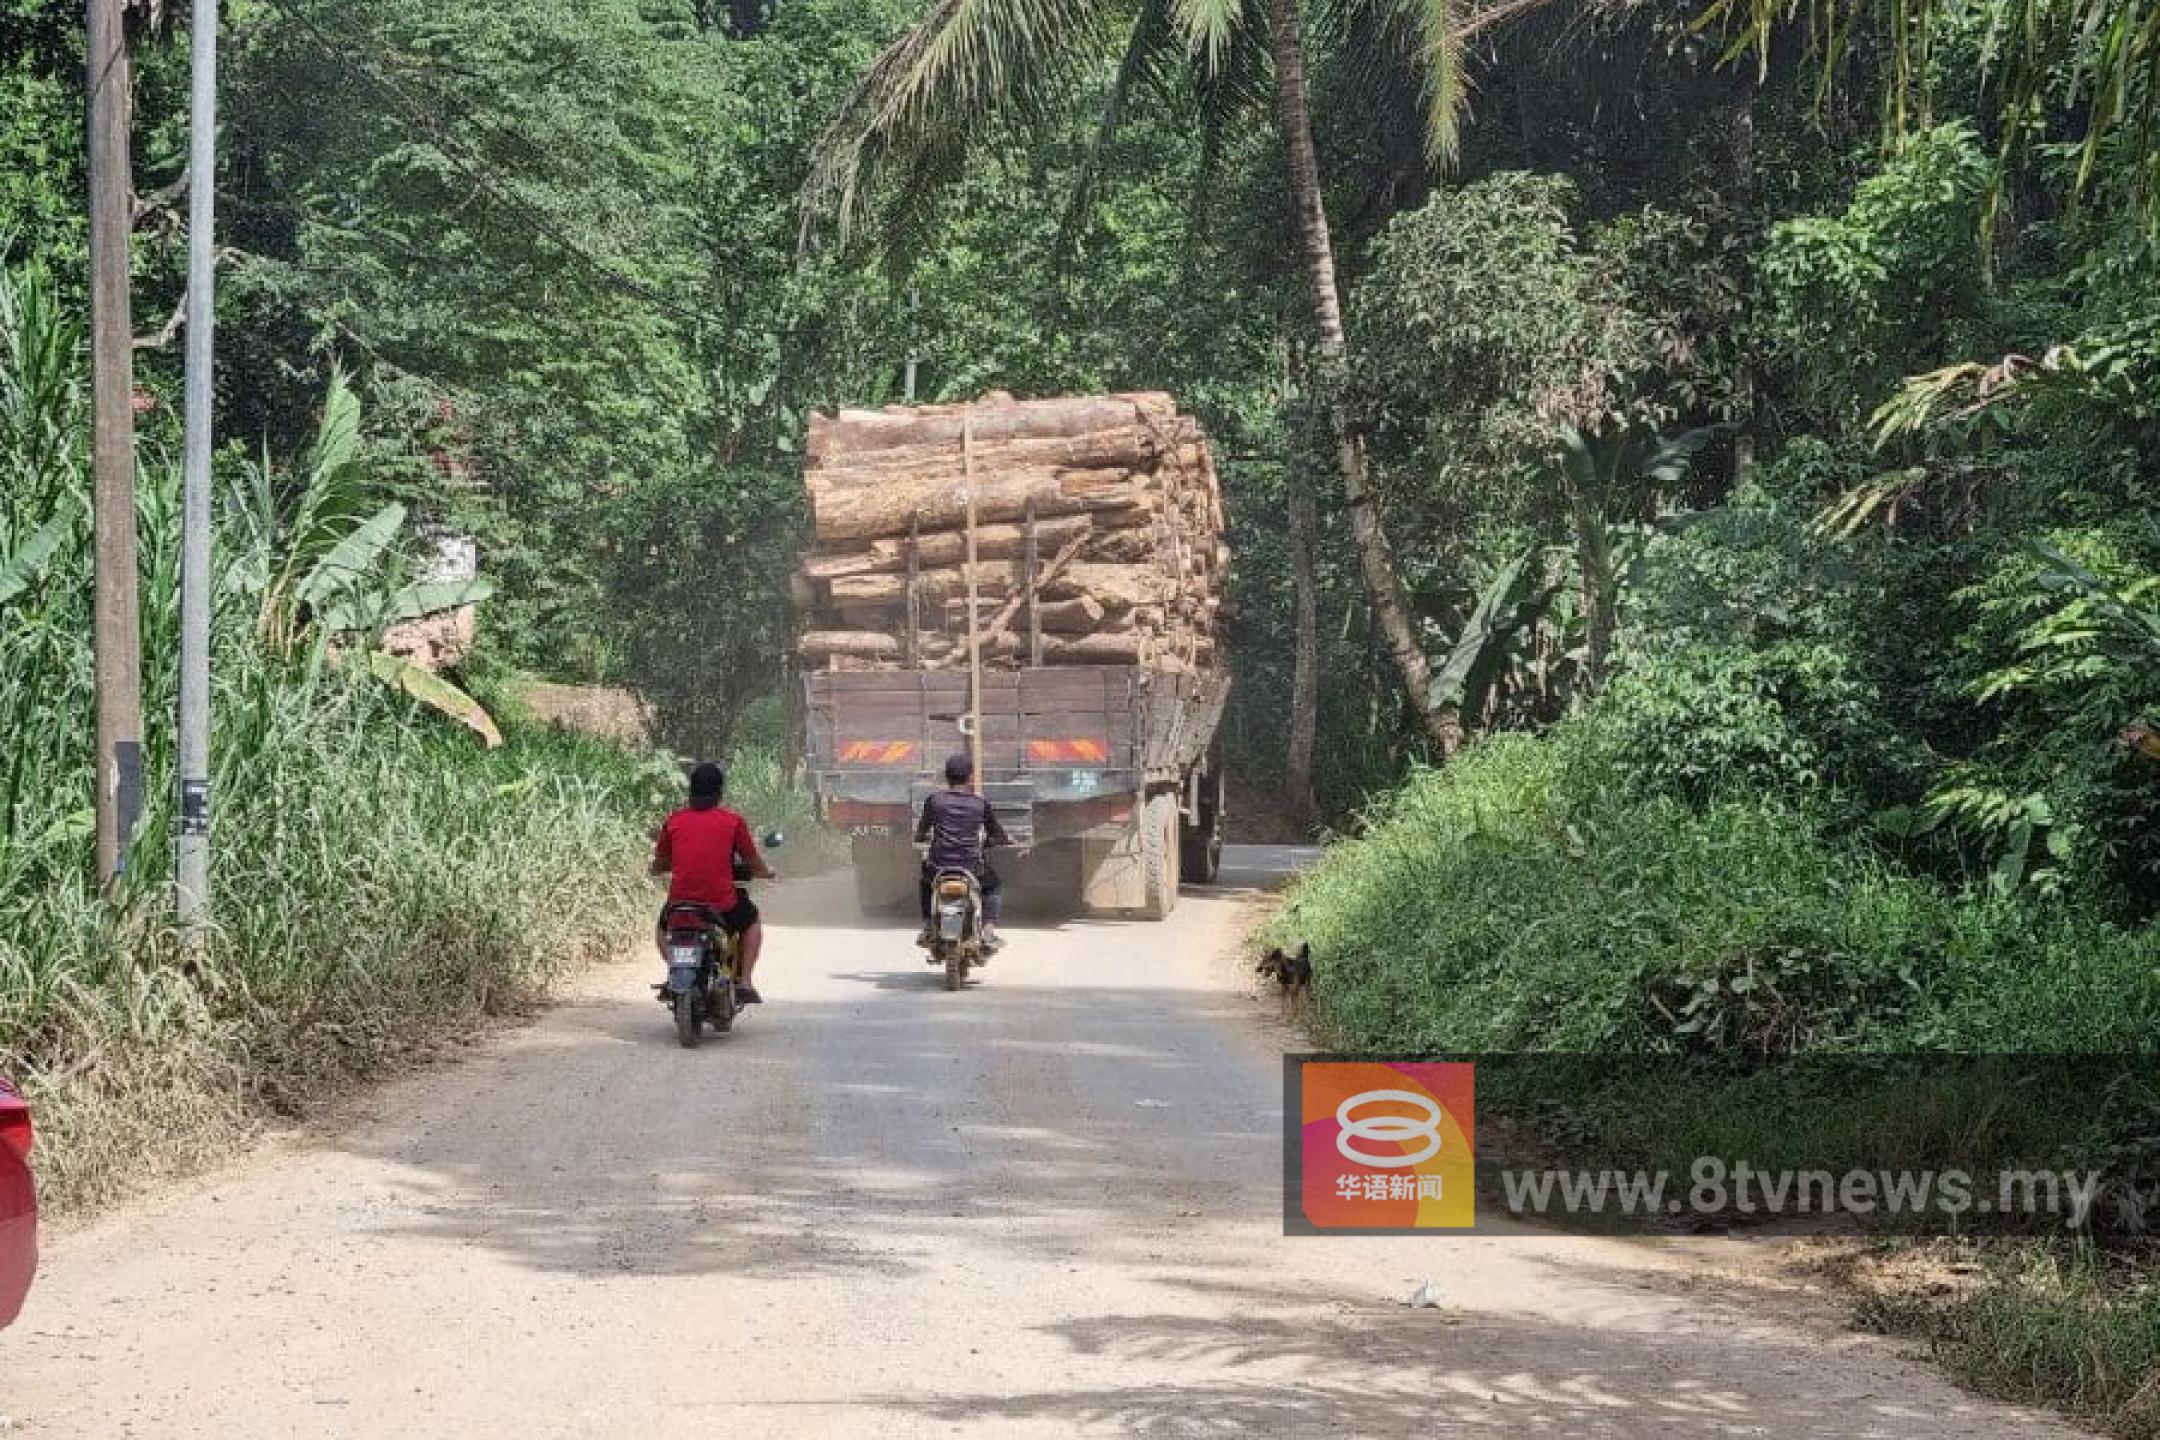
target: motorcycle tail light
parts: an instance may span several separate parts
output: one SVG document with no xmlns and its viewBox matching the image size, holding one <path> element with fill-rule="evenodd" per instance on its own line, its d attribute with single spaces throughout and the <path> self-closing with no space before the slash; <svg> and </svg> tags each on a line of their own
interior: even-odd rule
<svg viewBox="0 0 2160 1440">
<path fill-rule="evenodd" d="M 939 892 L 941 896 L 949 898 L 962 898 L 967 894 L 968 888 L 964 881 L 956 880 L 947 880 L 941 883 Z"/>
</svg>

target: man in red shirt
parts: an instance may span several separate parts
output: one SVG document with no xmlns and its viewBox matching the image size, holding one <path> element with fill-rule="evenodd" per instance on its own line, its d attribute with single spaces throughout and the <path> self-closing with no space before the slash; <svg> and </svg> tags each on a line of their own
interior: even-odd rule
<svg viewBox="0 0 2160 1440">
<path fill-rule="evenodd" d="M 762 943 L 762 928 L 756 906 L 735 885 L 735 862 L 739 855 L 752 875 L 762 879 L 777 878 L 758 853 L 749 825 L 740 814 L 720 806 L 725 774 L 716 764 L 700 763 L 690 775 L 688 807 L 671 813 L 657 834 L 651 873 L 671 876 L 667 904 L 700 904 L 715 913 L 724 929 L 741 937 L 741 970 L 737 995 L 745 1005 L 762 1001 L 752 982 Z M 655 933 L 662 959 L 666 959 L 665 924 Z"/>
</svg>

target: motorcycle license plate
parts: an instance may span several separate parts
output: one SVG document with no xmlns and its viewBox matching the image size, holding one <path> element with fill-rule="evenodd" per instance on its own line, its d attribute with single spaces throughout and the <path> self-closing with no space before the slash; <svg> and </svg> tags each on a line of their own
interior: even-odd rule
<svg viewBox="0 0 2160 1440">
<path fill-rule="evenodd" d="M 958 940 L 962 937 L 965 926 L 965 913 L 961 907 L 949 906 L 943 909 L 940 918 L 940 933 L 942 938 L 949 940 Z"/>
<path fill-rule="evenodd" d="M 670 966 L 678 967 L 683 966 L 695 967 L 701 962 L 701 947 L 694 945 L 669 945 L 668 952 Z"/>
</svg>

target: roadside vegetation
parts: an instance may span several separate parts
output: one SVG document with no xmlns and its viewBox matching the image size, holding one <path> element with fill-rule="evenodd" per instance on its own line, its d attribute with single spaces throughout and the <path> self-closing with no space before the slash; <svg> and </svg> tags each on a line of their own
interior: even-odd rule
<svg viewBox="0 0 2160 1440">
<path fill-rule="evenodd" d="M 1893 1050 L 2152 1052 L 2160 1027 L 2160 199 L 2153 25 L 2116 2 L 1506 4 L 793 0 L 728 8 L 685 0 L 288 0 L 235 7 L 226 53 L 219 398 L 231 573 L 221 580 L 219 826 L 233 863 L 212 948 L 187 962 L 156 921 L 169 818 L 156 736 L 141 867 L 111 907 L 87 892 L 87 667 L 78 399 L 8 400 L 15 455 L 61 454 L 1 475 L 0 1064 L 27 1066 L 66 1138 L 101 1094 L 179 1089 L 230 1118 L 383 1054 L 410 1021 L 515 1004 L 539 978 L 621 933 L 660 771 L 611 749 L 546 736 L 503 700 L 511 674 L 637 691 L 670 750 L 729 755 L 755 821 L 809 829 L 790 772 L 788 585 L 800 528 L 799 446 L 814 407 L 1163 387 L 1202 417 L 1221 457 L 1232 531 L 1230 766 L 1306 831 L 1348 837 L 1291 896 L 1273 934 L 1316 947 L 1319 1020 L 1331 1042 L 1396 1049 L 1646 1049 L 1744 1060 Z M 1932 1336 L 1977 1382 L 2151 1437 L 2159 1356 L 2150 1254 L 2002 1247 L 1970 1294 L 1872 1307 L 1870 1322 Z M 47 313 L 81 311 L 80 7 L 18 0 L 0 11 L 1 263 L 49 275 Z M 449 695 L 351 663 L 408 582 L 398 559 L 421 520 L 475 535 L 495 590 L 466 682 L 504 732 L 486 749 Z M 137 329 L 171 313 L 181 293 L 184 41 L 151 25 L 136 50 Z M 275 597 L 326 553 L 293 540 L 329 434 L 370 457 L 339 525 L 405 506 L 345 628 Z M 172 435 L 150 415 L 142 496 L 151 712 L 170 700 Z M 76 340 L 15 318 L 13 374 L 73 377 Z M 177 390 L 169 327 L 138 356 L 151 395 Z"/>
<path fill-rule="evenodd" d="M 2160 1298 L 2160 1288 L 2150 1279 L 2154 1258 L 2149 1247 L 2132 1259 L 2019 1245 L 1980 1255 L 1978 1284 L 1952 1289 L 1951 1298 L 1915 1296 L 1907 1288 L 1873 1292 L 1860 1304 L 1859 1321 L 1865 1328 L 1926 1339 L 1939 1359 L 1981 1392 L 2022 1403 L 2053 1405 L 2106 1433 L 2140 1439 L 2160 1432 Z"/>
<path fill-rule="evenodd" d="M 1266 938 L 1315 947 L 1318 1027 L 1326 1044 L 1369 1051 L 1642 1053 L 1707 1062 L 1655 1132 L 1612 1137 L 1638 1163 L 1735 1152 L 1775 1165 L 1781 1146 L 1864 1157 L 1894 1130 L 1905 1153 L 1971 1157 L 1982 1143 L 2031 1143 L 2105 1170 L 2116 1201 L 2148 1214 L 2155 1189 L 2152 1106 L 2125 1096 L 2105 1134 L 2022 1133 L 1968 1106 L 1893 1108 L 1855 1090 L 1833 1131 L 1794 1141 L 1741 1078 L 1767 1067 L 1868 1054 L 2149 1056 L 2160 1021 L 2160 931 L 2153 926 L 2154 801 L 2160 770 L 2122 734 L 2160 704 L 2156 668 L 2133 631 L 2156 552 L 2147 547 L 2110 577 L 2071 556 L 2111 554 L 2119 495 L 2081 517 L 2082 496 L 2034 504 L 2030 530 L 1933 544 L 1925 558 L 1795 521 L 1764 481 L 1676 532 L 1647 538 L 1631 569 L 1610 683 L 1542 732 L 1492 736 L 1379 798 L 1291 893 Z M 1974 1266 L 1975 1279 L 1940 1294 L 1888 1286 L 1861 1304 L 1862 1324 L 1929 1339 L 1946 1362 L 1988 1393 L 2058 1405 L 2115 1435 L 2159 1435 L 2160 1301 L 2149 1243 L 2111 1226 L 2113 1239 L 1994 1240 L 1944 1248 Z M 1872 626 L 1873 596 L 1904 587 L 1914 625 Z M 1600 1135 L 1600 1096 L 1580 1093 L 1566 1107 L 1578 1135 Z"/>
<path fill-rule="evenodd" d="M 293 469 L 226 456 L 216 594 L 215 929 L 190 949 L 171 930 L 171 714 L 176 646 L 177 435 L 152 416 L 141 474 L 149 811 L 116 895 L 94 893 L 88 793 L 91 693 L 89 552 L 80 325 L 39 268 L 0 270 L 0 516 L 0 874 L 0 1070 L 22 1083 L 40 1111 L 40 1174 L 50 1203 L 73 1209 L 225 1150 L 239 1132 L 480 1017 L 515 1012 L 569 967 L 619 950 L 652 903 L 642 872 L 648 826 L 677 783 L 671 767 L 612 746 L 520 724 L 505 710 L 501 743 L 490 746 L 468 724 L 494 725 L 448 683 L 368 665 L 371 637 L 402 612 L 443 600 L 410 583 L 400 507 L 359 437 L 358 401 L 340 384 L 325 399 L 320 432 Z"/>
</svg>

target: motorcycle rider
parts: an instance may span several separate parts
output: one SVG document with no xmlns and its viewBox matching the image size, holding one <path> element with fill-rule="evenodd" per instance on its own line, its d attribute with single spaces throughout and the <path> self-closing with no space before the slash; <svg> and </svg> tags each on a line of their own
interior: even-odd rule
<svg viewBox="0 0 2160 1440">
<path fill-rule="evenodd" d="M 742 938 L 737 994 L 742 1004 L 762 1003 L 752 981 L 762 943 L 762 926 L 757 908 L 735 883 L 735 861 L 739 856 L 753 875 L 768 881 L 777 877 L 757 851 L 750 827 L 741 815 L 720 805 L 726 777 L 718 765 L 704 761 L 690 772 L 688 805 L 671 813 L 657 833 L 651 874 L 671 876 L 666 905 L 693 904 L 712 912 L 723 929 Z M 663 962 L 667 959 L 665 909 L 655 937 Z"/>
<path fill-rule="evenodd" d="M 933 938 L 932 892 L 935 873 L 944 870 L 965 870 L 977 878 L 982 896 L 982 943 L 987 950 L 1002 945 L 995 930 L 1000 912 L 1001 879 L 987 861 L 986 848 L 1011 843 L 987 799 L 973 791 L 973 761 L 963 752 L 948 757 L 943 768 L 947 788 L 927 796 L 915 832 L 916 843 L 930 843 L 922 869 L 919 892 L 923 928 L 917 943 L 928 946 Z"/>
</svg>

